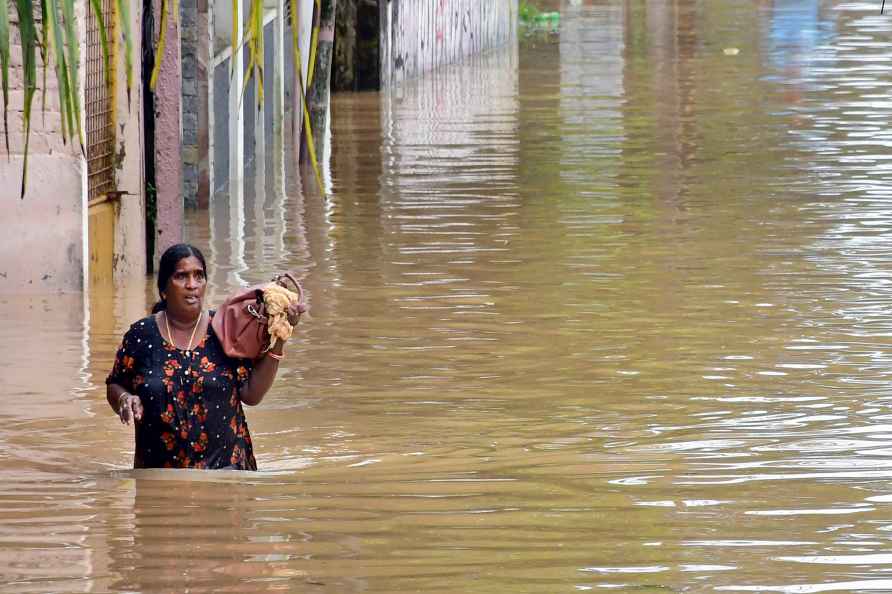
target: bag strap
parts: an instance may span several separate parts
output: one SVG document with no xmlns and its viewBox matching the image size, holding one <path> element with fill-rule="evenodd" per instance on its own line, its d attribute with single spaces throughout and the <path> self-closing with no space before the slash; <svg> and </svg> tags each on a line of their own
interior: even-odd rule
<svg viewBox="0 0 892 594">
<path fill-rule="evenodd" d="M 298 303 L 303 303 L 304 299 L 304 295 L 302 287 L 300 284 L 291 273 L 285 272 L 287 273 L 280 274 L 274 277 L 273 281 L 283 287 L 288 288 L 285 282 L 286 279 L 290 281 L 298 294 L 299 298 Z"/>
</svg>

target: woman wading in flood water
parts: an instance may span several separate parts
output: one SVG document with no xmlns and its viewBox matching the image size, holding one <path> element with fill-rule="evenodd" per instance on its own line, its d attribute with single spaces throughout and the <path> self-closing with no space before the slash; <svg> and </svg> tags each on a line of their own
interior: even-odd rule
<svg viewBox="0 0 892 594">
<path fill-rule="evenodd" d="M 278 338 L 266 353 L 255 361 L 227 357 L 210 324 L 215 312 L 204 309 L 207 272 L 204 257 L 198 249 L 188 244 L 178 244 L 167 249 L 160 259 L 157 283 L 160 299 L 149 316 L 134 323 L 126 333 L 117 352 L 113 368 L 106 381 L 108 402 L 124 424 L 135 422 L 134 468 L 183 468 L 257 470 L 257 466 L 242 403 L 253 406 L 260 403 L 274 381 L 280 360 L 284 357 L 284 341 Z M 296 304 L 288 308 L 288 321 L 295 326 L 304 307 Z"/>
</svg>

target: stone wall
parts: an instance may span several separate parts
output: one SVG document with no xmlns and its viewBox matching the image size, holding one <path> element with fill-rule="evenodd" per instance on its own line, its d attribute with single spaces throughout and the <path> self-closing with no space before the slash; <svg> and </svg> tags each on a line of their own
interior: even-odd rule
<svg viewBox="0 0 892 594">
<path fill-rule="evenodd" d="M 199 87 L 201 82 L 199 72 L 199 40 L 202 33 L 199 26 L 199 4 L 205 4 L 202 16 L 206 13 L 206 3 L 198 0 L 182 0 L 180 4 L 182 95 L 182 134 L 183 190 L 184 206 L 189 207 L 198 207 L 199 169 Z"/>
</svg>

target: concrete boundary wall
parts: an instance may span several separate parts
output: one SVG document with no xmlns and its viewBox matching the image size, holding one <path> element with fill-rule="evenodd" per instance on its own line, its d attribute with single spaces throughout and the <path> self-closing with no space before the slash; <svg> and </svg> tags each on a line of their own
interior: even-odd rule
<svg viewBox="0 0 892 594">
<path fill-rule="evenodd" d="M 457 62 L 466 56 L 481 53 L 517 40 L 518 0 L 379 0 L 381 36 L 381 88 L 386 88 L 444 65 Z"/>
<path fill-rule="evenodd" d="M 0 281 L 0 295 L 43 295 L 64 292 L 80 292 L 90 287 L 88 165 L 76 136 L 62 143 L 62 111 L 52 62 L 44 78 L 38 50 L 37 91 L 33 99 L 28 164 L 26 196 L 20 200 L 25 132 L 23 117 L 24 91 L 23 58 L 16 10 L 9 0 L 0 0 L 9 4 L 11 54 L 10 58 L 9 155 L 0 140 Z M 141 280 L 145 273 L 145 215 L 143 174 L 141 90 L 137 82 L 128 101 L 120 34 L 111 39 L 117 83 L 114 87 L 114 162 L 115 188 L 126 194 L 114 204 L 113 242 L 106 245 L 112 264 L 110 280 L 119 285 L 132 280 Z M 81 60 L 78 85 L 84 141 L 88 140 L 86 121 L 90 109 L 85 90 L 87 71 L 87 2 L 75 2 L 75 20 Z M 128 0 L 130 4 L 131 30 L 138 32 L 141 21 L 141 4 L 135 0 Z M 133 52 L 138 70 L 141 47 L 140 36 L 134 32 Z M 45 112 L 42 105 L 44 79 L 46 83 Z M 35 2 L 36 18 L 41 12 Z"/>
<path fill-rule="evenodd" d="M 41 294 L 82 291 L 86 280 L 86 253 L 87 165 L 76 139 L 63 144 L 61 133 L 62 117 L 57 88 L 51 65 L 47 76 L 46 111 L 41 109 L 42 91 L 39 87 L 33 99 L 26 195 L 20 200 L 25 132 L 23 117 L 24 81 L 23 58 L 15 8 L 9 6 L 11 26 L 10 101 L 8 116 L 10 154 L 0 140 L 0 259 L 0 294 Z M 76 3 L 80 55 L 85 55 L 84 3 Z M 42 67 L 38 57 L 38 86 L 42 85 Z M 80 104 L 84 105 L 82 80 Z"/>
</svg>

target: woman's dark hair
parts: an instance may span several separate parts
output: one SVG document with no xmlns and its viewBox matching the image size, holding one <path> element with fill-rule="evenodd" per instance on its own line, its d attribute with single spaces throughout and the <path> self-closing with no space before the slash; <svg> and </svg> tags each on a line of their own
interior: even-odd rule
<svg viewBox="0 0 892 594">
<path fill-rule="evenodd" d="M 160 258 L 157 282 L 157 286 L 160 298 L 176 268 L 177 264 L 183 259 L 190 257 L 196 257 L 200 262 L 203 270 L 207 275 L 207 268 L 204 256 L 198 248 L 189 244 L 182 243 L 173 245 L 166 250 Z M 166 299 L 162 298 L 152 307 L 152 313 L 156 313 L 167 308 Z"/>
</svg>

